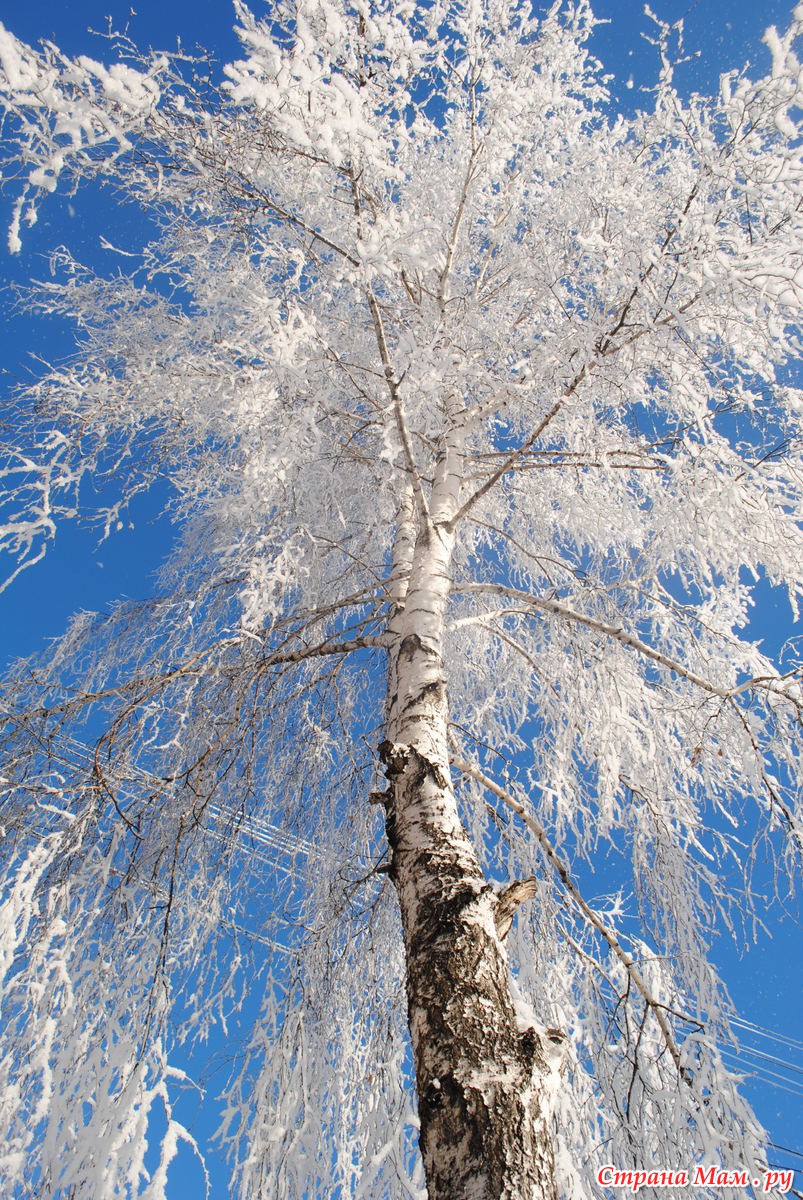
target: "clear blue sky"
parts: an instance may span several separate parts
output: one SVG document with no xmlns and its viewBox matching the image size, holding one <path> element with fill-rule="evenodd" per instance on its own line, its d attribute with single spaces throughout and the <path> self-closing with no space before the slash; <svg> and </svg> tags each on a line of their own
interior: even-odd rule
<svg viewBox="0 0 803 1200">
<path fill-rule="evenodd" d="M 73 528 L 63 528 L 45 562 L 24 575 L 0 599 L 0 663 L 42 647 L 46 639 L 60 634 L 69 615 L 80 608 L 99 610 L 121 595 L 141 597 L 150 592 L 152 572 L 170 549 L 170 529 L 158 516 L 159 500 L 145 498 L 131 511 L 132 526 L 99 545 L 95 536 Z M 774 1142 L 803 1152 L 803 1033 L 799 1005 L 803 980 L 800 927 L 772 913 L 766 918 L 773 934 L 742 955 L 723 942 L 715 950 L 735 1001 L 747 1020 L 776 1033 L 780 1042 L 745 1031 L 745 1043 L 767 1057 L 752 1057 L 761 1074 L 746 1087 Z M 120 0 L 0 0 L 0 21 L 28 42 L 49 36 L 65 51 L 106 57 L 105 47 L 86 28 L 105 29 L 110 10 L 119 29 L 129 21 L 129 32 L 137 43 L 171 48 L 179 36 L 184 46 L 206 45 L 224 60 L 236 51 L 232 7 L 224 0 L 140 0 L 133 14 Z M 785 25 L 792 4 L 775 0 L 696 0 L 653 0 L 652 7 L 666 20 L 685 19 L 687 50 L 701 52 L 677 80 L 699 90 L 714 89 L 720 71 L 751 61 L 763 65 L 769 56 L 759 40 L 767 24 Z M 54 198 L 42 207 L 39 224 L 25 235 L 22 254 L 12 261 L 4 248 L 11 204 L 0 194 L 0 282 L 4 283 L 45 275 L 47 251 L 65 241 L 81 259 L 103 266 L 100 234 L 121 242 L 113 211 L 101 208 L 90 194 L 72 197 Z M 640 0 L 596 0 L 595 13 L 613 22 L 598 31 L 593 48 L 614 76 L 613 89 L 626 105 L 638 104 L 638 88 L 651 80 L 655 56 L 640 34 L 650 28 Z M 9 314 L 5 300 L 0 305 L 0 386 L 4 394 L 11 383 L 30 374 L 30 353 L 56 358 L 70 348 L 64 331 Z M 754 636 L 776 643 L 790 618 L 781 600 L 768 594 L 755 621 Z M 199 1174 L 187 1164 L 184 1178 L 174 1177 L 176 1200 L 201 1195 Z M 771 1151 L 771 1161 L 803 1169 L 803 1159 Z M 223 1183 L 215 1182 L 214 1200 L 225 1197 Z"/>
</svg>

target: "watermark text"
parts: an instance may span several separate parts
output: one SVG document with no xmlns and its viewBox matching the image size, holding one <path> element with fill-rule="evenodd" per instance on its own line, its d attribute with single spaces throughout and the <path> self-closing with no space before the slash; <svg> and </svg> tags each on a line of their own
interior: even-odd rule
<svg viewBox="0 0 803 1200">
<path fill-rule="evenodd" d="M 729 1170 L 716 1165 L 698 1165 L 691 1171 L 684 1169 L 622 1170 L 607 1163 L 597 1171 L 597 1182 L 604 1187 L 625 1189 L 635 1196 L 644 1187 L 668 1189 L 695 1186 L 754 1189 L 763 1194 L 774 1193 L 787 1194 L 792 1188 L 794 1174 L 792 1170 L 768 1170 L 758 1176 L 744 1169 Z"/>
</svg>

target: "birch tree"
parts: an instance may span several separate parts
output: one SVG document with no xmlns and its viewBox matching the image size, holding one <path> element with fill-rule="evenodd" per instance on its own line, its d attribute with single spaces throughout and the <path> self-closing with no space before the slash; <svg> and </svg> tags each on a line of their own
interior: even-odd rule
<svg viewBox="0 0 803 1200">
<path fill-rule="evenodd" d="M 736 1179 L 692 1184 L 695 1163 L 762 1172 L 765 1136 L 722 1058 L 734 1041 L 730 1001 L 709 958 L 715 930 L 751 928 L 755 874 L 768 858 L 781 897 L 800 864 L 800 644 L 770 656 L 750 635 L 755 588 L 783 588 L 795 616 L 801 588 L 801 392 L 794 384 L 803 285 L 800 6 L 786 31 L 767 31 L 764 73 L 731 73 L 715 98 L 683 97 L 674 86 L 675 31 L 655 21 L 656 84 L 636 116 L 616 113 L 589 45 L 595 19 L 584 0 L 536 12 L 514 1 L 277 0 L 263 19 L 236 4 L 241 57 L 223 68 L 183 53 L 141 53 L 121 35 L 96 59 L 31 48 L 0 27 L 3 158 L 12 253 L 54 190 L 107 187 L 119 202 L 118 267 L 103 275 L 55 248 L 49 277 L 29 290 L 29 306 L 72 323 L 76 348 L 6 403 L 2 537 L 12 577 L 39 559 L 66 519 L 92 520 L 110 537 L 140 491 L 167 484 L 176 542 L 152 598 L 77 617 L 47 653 L 13 666 L 2 684 L 1 1176 L 6 1196 L 165 1198 L 175 1154 L 204 1154 L 183 1113 L 188 1088 L 217 1106 L 235 1194 L 245 1197 L 581 1198 L 606 1195 L 599 1170 L 688 1169 L 690 1196 L 744 1197 Z M 144 245 L 127 241 L 130 205 L 149 221 Z"/>
</svg>

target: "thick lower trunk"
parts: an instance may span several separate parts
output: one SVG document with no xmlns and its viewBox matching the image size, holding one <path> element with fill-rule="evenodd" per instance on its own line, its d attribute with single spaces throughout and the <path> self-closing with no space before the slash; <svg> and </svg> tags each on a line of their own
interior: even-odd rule
<svg viewBox="0 0 803 1200">
<path fill-rule="evenodd" d="M 430 1200 L 556 1200 L 549 1095 L 556 1048 L 518 1013 L 512 999 L 507 958 L 495 923 L 496 896 L 484 879 L 476 857 L 459 820 L 451 787 L 440 771 L 410 747 L 386 742 L 381 749 L 390 784 L 387 802 L 389 836 L 393 851 L 393 875 L 400 900 L 406 949 L 408 1009 L 419 1097 L 420 1140 Z"/>
<path fill-rule="evenodd" d="M 395 692 L 390 704 L 392 740 L 379 747 L 390 785 L 385 798 L 387 833 L 392 853 L 391 873 L 399 896 L 406 952 L 408 1011 L 419 1099 L 420 1141 L 430 1200 L 556 1200 L 551 1132 L 550 1094 L 558 1049 L 513 1001 L 507 956 L 497 923 L 499 899 L 486 881 L 472 845 L 460 821 L 448 767 L 446 685 L 439 650 L 431 638 L 433 589 L 430 581 L 425 590 L 430 637 L 408 632 L 400 644 L 394 671 Z M 411 588 L 405 613 L 409 619 L 419 600 Z"/>
</svg>

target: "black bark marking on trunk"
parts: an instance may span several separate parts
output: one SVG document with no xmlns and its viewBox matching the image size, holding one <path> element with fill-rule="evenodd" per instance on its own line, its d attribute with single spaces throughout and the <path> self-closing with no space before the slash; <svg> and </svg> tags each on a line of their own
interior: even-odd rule
<svg viewBox="0 0 803 1200">
<path fill-rule="evenodd" d="M 431 655 L 434 652 L 428 649 L 418 634 L 414 633 L 405 636 L 399 647 L 398 657 L 411 660 L 419 653 L 423 653 Z"/>
<path fill-rule="evenodd" d="M 445 682 L 442 680 L 436 680 L 427 684 L 416 694 L 408 698 L 403 706 L 403 711 L 408 711 L 417 707 L 432 698 L 439 704 L 443 701 L 445 694 Z"/>
</svg>

